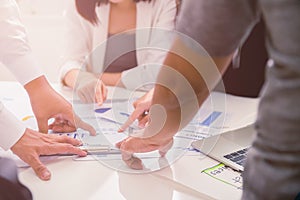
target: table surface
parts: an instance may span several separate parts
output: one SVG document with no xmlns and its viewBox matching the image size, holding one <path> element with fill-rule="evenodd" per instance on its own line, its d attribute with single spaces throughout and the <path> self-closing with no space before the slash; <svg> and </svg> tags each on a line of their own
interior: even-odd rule
<svg viewBox="0 0 300 200">
<path fill-rule="evenodd" d="M 19 169 L 19 175 L 20 181 L 30 189 L 33 195 L 34 199 L 48 200 L 53 199 L 70 199 L 74 200 L 85 199 L 122 199 L 135 200 L 146 199 L 178 200 L 209 199 L 227 199 L 225 198 L 238 199 L 241 197 L 241 190 L 227 186 L 222 185 L 208 176 L 204 177 L 200 176 L 202 167 L 211 166 L 218 163 L 210 158 L 200 159 L 200 155 L 184 156 L 178 160 L 175 164 L 160 171 L 143 174 L 133 174 L 120 172 L 103 165 L 98 161 L 75 161 L 70 157 L 62 157 L 49 161 L 46 165 L 52 173 L 52 177 L 50 181 L 41 181 L 35 174 L 31 168 Z M 5 101 L 14 98 L 21 98 L 24 106 L 30 106 L 26 93 L 18 83 L 14 82 L 0 82 L 0 99 L 5 105 Z M 63 96 L 68 97 L 73 96 L 70 90 L 61 89 L 58 85 L 53 85 Z M 191 184 L 185 184 L 180 181 L 180 177 L 185 176 L 190 179 Z M 200 175 L 194 177 L 194 172 Z"/>
</svg>

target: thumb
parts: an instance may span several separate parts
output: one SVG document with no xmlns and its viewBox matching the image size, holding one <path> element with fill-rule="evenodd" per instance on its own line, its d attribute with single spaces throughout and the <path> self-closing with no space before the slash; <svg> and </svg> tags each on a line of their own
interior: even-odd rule
<svg viewBox="0 0 300 200">
<path fill-rule="evenodd" d="M 38 124 L 39 132 L 46 133 L 48 133 L 48 120 L 44 119 L 38 119 Z"/>
<path fill-rule="evenodd" d="M 164 157 L 168 151 L 172 148 L 173 143 L 173 139 L 165 145 L 159 148 L 159 154 L 162 156 L 160 157 Z"/>
<path fill-rule="evenodd" d="M 76 123 L 77 127 L 87 131 L 91 134 L 89 135 L 95 136 L 96 134 L 96 130 L 89 124 L 80 119 L 78 116 L 75 116 Z"/>
</svg>

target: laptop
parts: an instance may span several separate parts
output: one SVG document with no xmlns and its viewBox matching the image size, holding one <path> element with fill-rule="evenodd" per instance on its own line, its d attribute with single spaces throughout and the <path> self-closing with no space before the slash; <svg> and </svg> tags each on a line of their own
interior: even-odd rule
<svg viewBox="0 0 300 200">
<path fill-rule="evenodd" d="M 200 140 L 194 141 L 191 146 L 212 158 L 219 161 L 232 168 L 238 171 L 243 171 L 244 169 L 243 165 L 246 159 L 247 152 L 251 146 L 253 140 L 255 136 L 254 123 L 245 127 L 240 128 L 235 130 L 226 132 L 219 135 L 214 136 Z"/>
</svg>

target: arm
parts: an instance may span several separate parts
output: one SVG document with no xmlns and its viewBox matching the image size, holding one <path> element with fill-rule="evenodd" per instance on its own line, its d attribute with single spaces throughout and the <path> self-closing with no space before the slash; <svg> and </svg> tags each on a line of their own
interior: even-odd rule
<svg viewBox="0 0 300 200">
<path fill-rule="evenodd" d="M 66 50 L 64 58 L 65 62 L 61 68 L 60 74 L 62 83 L 65 86 L 72 88 L 79 97 L 83 103 L 91 103 L 95 102 L 101 105 L 105 101 L 107 94 L 107 90 L 106 86 L 102 82 L 97 75 L 90 72 L 84 71 L 84 65 L 86 61 L 86 57 L 92 50 L 92 35 L 93 25 L 81 17 L 77 12 L 74 0 L 67 3 L 69 5 L 66 16 L 67 20 L 67 32 L 66 36 L 67 40 L 66 45 Z"/>
<path fill-rule="evenodd" d="M 64 131 L 73 130 L 81 126 L 86 129 L 87 129 L 93 134 L 95 133 L 94 129 L 80 120 L 73 112 L 70 104 L 54 91 L 40 71 L 29 46 L 26 34 L 25 27 L 22 25 L 17 6 L 15 1 L 4 1 L 6 2 L 0 5 L 1 16 L 0 23 L 1 27 L 0 38 L 0 52 L 1 60 L 16 77 L 17 79 L 25 88 L 30 97 L 33 110 L 37 118 L 40 131 L 44 132 L 48 132 L 48 119 L 53 118 L 64 121 L 65 126 L 62 127 Z"/>
<path fill-rule="evenodd" d="M 95 102 L 99 104 L 97 105 L 102 105 L 102 103 L 106 100 L 107 96 L 107 89 L 105 85 L 98 75 L 89 72 L 81 71 L 78 69 L 71 69 L 66 75 L 64 80 L 64 84 L 74 90 L 82 102 L 87 103 L 93 103 Z"/>
<path fill-rule="evenodd" d="M 39 71 L 35 62 L 28 44 L 25 31 L 23 25 L 21 24 L 17 6 L 15 1 L 3 0 L 0 5 L 0 25 L 1 29 L 0 34 L 0 61 L 8 67 L 16 77 L 19 82 L 23 84 L 31 98 L 36 102 L 40 98 L 39 94 L 44 98 L 42 102 L 37 102 L 42 106 L 33 105 L 33 109 L 37 117 L 40 129 L 46 132 L 48 129 L 48 116 L 57 117 L 48 112 L 52 108 L 59 109 L 53 112 L 60 110 L 59 106 L 56 107 L 56 103 L 61 103 L 60 106 L 64 108 L 65 113 L 55 113 L 64 119 L 69 119 L 73 122 L 74 118 L 80 122 L 78 123 L 93 129 L 92 127 L 84 123 L 78 118 L 74 117 L 69 104 L 55 93 L 48 83 Z M 28 129 L 0 104 L 0 146 L 6 150 L 10 148 L 13 152 L 30 165 L 41 179 L 46 180 L 50 180 L 50 173 L 46 167 L 39 161 L 39 155 L 43 154 L 70 153 L 74 153 L 83 156 L 87 154 L 72 145 L 80 145 L 79 141 L 71 139 L 63 138 L 56 136 L 49 136 L 45 134 L 40 134 L 32 130 Z M 48 104 L 49 101 L 54 104 Z M 35 90 L 36 87 L 40 89 Z M 69 128 L 68 124 L 66 127 Z M 63 117 L 68 116 L 67 118 Z"/>
<path fill-rule="evenodd" d="M 39 157 L 41 155 L 47 155 L 65 153 L 76 154 L 80 156 L 85 156 L 87 153 L 75 147 L 81 144 L 81 142 L 72 138 L 68 137 L 64 137 L 52 134 L 51 135 L 45 134 L 40 133 L 30 129 L 26 129 L 25 125 L 19 121 L 16 117 L 5 108 L 1 102 L 0 103 L 0 143 L 0 147 L 6 150 L 10 149 L 25 162 L 29 164 L 33 169 L 40 179 L 45 180 L 49 180 L 51 176 L 50 171 L 40 162 Z"/>
<path fill-rule="evenodd" d="M 15 1 L 3 0 L 5 1 L 1 1 L 0 8 L 0 25 L 1 29 L 0 34 L 0 60 L 12 73 L 16 77 L 17 81 L 24 85 L 34 79 L 42 75 L 41 70 L 37 67 L 37 63 L 29 46 L 25 28 L 21 22 L 21 19 L 19 14 L 17 5 Z"/>
<path fill-rule="evenodd" d="M 193 42 L 189 41 L 185 43 L 185 39 L 181 40 L 176 40 L 172 48 L 165 61 L 167 67 L 163 67 L 159 74 L 150 111 L 150 123 L 144 132 L 145 138 L 129 137 L 116 145 L 124 151 L 123 158 L 127 164 L 133 163 L 142 164 L 131 154 L 135 152 L 145 152 L 163 148 L 169 144 L 174 134 L 188 123 L 197 112 L 202 103 L 221 77 L 229 62 L 235 49 L 244 40 L 254 24 L 257 16 L 255 12 L 246 12 L 242 9 L 248 6 L 248 2 L 235 0 L 234 2 L 208 1 L 183 1 L 182 8 L 177 26 L 177 29 L 184 34 L 182 38 L 194 38 Z M 202 45 L 212 58 L 217 67 L 212 66 L 209 59 L 204 52 L 194 52 L 195 48 L 188 47 L 194 47 L 195 41 Z M 163 115 L 165 124 L 161 125 L 153 123 L 152 127 L 158 126 L 159 129 L 151 135 L 151 128 L 152 121 L 159 117 L 160 121 Z M 156 111 L 156 115 L 151 115 L 151 110 Z M 152 109 L 155 105 L 161 109 Z M 159 115 L 162 111 L 167 114 Z M 176 51 L 176 55 L 171 53 Z M 165 89 L 164 85 L 168 86 Z M 182 57 L 177 55 L 183 55 Z"/>
<path fill-rule="evenodd" d="M 75 1 L 68 1 L 66 13 L 65 22 L 67 29 L 65 35 L 66 40 L 65 45 L 65 50 L 63 58 L 63 64 L 60 71 L 60 77 L 63 85 L 73 88 L 76 82 L 76 80 L 79 70 L 84 68 L 85 61 L 86 57 L 92 50 L 92 35 L 91 31 L 92 29 L 92 25 L 80 16 L 77 12 L 76 6 L 75 5 Z"/>
<path fill-rule="evenodd" d="M 163 67 L 160 71 L 154 92 L 149 114 L 150 122 L 144 131 L 142 137 L 129 137 L 116 145 L 123 151 L 123 159 L 131 168 L 140 169 L 142 168 L 141 162 L 136 158 L 132 156 L 132 153 L 142 153 L 157 150 L 163 155 L 168 151 L 171 146 L 174 135 L 185 126 L 194 116 L 197 112 L 199 108 L 209 94 L 210 91 L 220 79 L 222 74 L 226 69 L 231 59 L 232 55 L 213 59 L 217 67 L 215 73 L 209 76 L 209 81 L 199 73 L 202 70 L 206 70 L 202 64 L 207 65 L 207 57 L 203 57 L 202 60 L 197 61 L 197 66 L 192 65 L 180 56 L 172 53 L 168 53 L 164 65 L 169 67 Z M 176 41 L 172 49 L 181 49 L 188 54 L 193 54 L 190 49 L 185 46 L 181 41 L 177 40 Z M 158 119 L 165 122 L 163 124 L 159 123 L 154 119 Z M 177 72 L 183 76 L 176 77 Z M 196 98 L 184 98 L 188 96 L 189 97 L 193 96 Z M 213 63 L 211 63 L 209 67 L 213 67 Z M 173 70 L 177 70 L 175 74 L 173 74 Z M 185 83 L 187 87 L 183 86 Z"/>
<path fill-rule="evenodd" d="M 71 104 L 68 102 L 51 87 L 45 77 L 41 76 L 31 81 L 24 86 L 29 96 L 33 111 L 36 117 L 38 122 L 38 126 L 40 131 L 46 133 L 48 132 L 48 119 L 53 118 L 57 121 L 50 127 L 56 132 L 70 132 L 74 131 L 78 128 L 84 129 L 88 131 L 93 135 L 95 135 L 95 131 L 93 127 L 89 125 L 84 122 L 73 112 Z"/>
<path fill-rule="evenodd" d="M 39 178 L 43 180 L 50 180 L 51 176 L 50 172 L 44 164 L 39 160 L 39 156 L 42 155 L 65 154 L 75 154 L 79 156 L 85 156 L 88 154 L 84 151 L 83 151 L 76 147 L 82 143 L 75 139 L 71 138 L 67 136 L 62 136 L 51 134 L 42 134 L 36 131 L 30 129 L 26 129 L 22 136 L 10 149 L 25 162 L 29 164 L 33 169 Z"/>
<path fill-rule="evenodd" d="M 108 73 L 106 72 L 101 75 L 101 79 L 106 85 L 111 86 L 115 86 L 124 87 L 124 84 L 122 83 L 121 76 L 122 73 Z"/>
</svg>

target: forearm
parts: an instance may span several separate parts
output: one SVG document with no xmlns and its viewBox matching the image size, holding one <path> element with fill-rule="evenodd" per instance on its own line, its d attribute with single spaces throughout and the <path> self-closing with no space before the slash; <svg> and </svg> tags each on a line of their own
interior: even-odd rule
<svg viewBox="0 0 300 200">
<path fill-rule="evenodd" d="M 63 79 L 63 83 L 64 85 L 73 89 L 75 87 L 76 81 L 77 78 L 79 73 L 79 69 L 73 69 L 68 72 L 66 74 Z"/>
<path fill-rule="evenodd" d="M 25 85 L 24 86 L 24 87 L 28 94 L 30 98 L 33 96 L 40 95 L 39 91 L 47 90 L 52 89 L 50 85 L 45 76 L 41 76 L 37 78 L 33 80 L 32 80 Z"/>
<path fill-rule="evenodd" d="M 173 53 L 168 53 L 164 65 L 166 67 L 162 67 L 158 76 L 157 83 L 155 87 L 154 95 L 152 101 L 152 105 L 160 105 L 161 108 L 165 110 L 167 119 L 163 127 L 158 133 L 161 137 L 165 137 L 169 138 L 184 127 L 185 127 L 198 111 L 200 107 L 220 79 L 230 62 L 232 55 L 220 58 L 213 58 L 214 64 L 209 57 L 196 54 L 189 49 L 178 41 L 176 41 L 172 49 L 180 48 L 184 52 L 189 55 L 188 59 Z M 151 118 L 160 118 L 161 115 L 153 116 Z M 213 67 L 216 69 L 207 69 Z"/>
<path fill-rule="evenodd" d="M 108 86 L 113 86 L 124 87 L 124 83 L 123 85 L 121 78 L 121 73 L 104 73 L 101 75 L 101 79 L 104 84 Z"/>
</svg>

